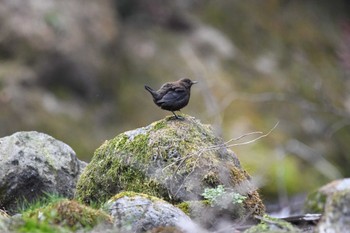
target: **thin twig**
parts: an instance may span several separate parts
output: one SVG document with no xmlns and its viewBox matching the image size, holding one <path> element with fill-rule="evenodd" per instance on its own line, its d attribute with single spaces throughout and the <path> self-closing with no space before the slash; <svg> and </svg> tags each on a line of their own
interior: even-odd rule
<svg viewBox="0 0 350 233">
<path fill-rule="evenodd" d="M 218 145 L 216 145 L 209 147 L 203 149 L 204 151 L 216 149 L 220 148 L 223 146 L 232 147 L 242 145 L 246 145 L 254 142 L 269 135 L 278 125 L 279 124 L 279 120 L 270 131 L 265 134 L 262 135 L 256 138 L 249 141 L 239 143 L 229 144 L 230 142 L 239 140 L 247 136 L 255 134 L 262 134 L 262 132 L 253 132 L 245 134 L 237 138 L 231 139 L 228 141 L 222 144 Z"/>
<path fill-rule="evenodd" d="M 238 146 L 242 145 L 246 145 L 254 142 L 262 138 L 266 137 L 275 129 L 276 129 L 279 123 L 279 120 L 272 129 L 268 132 L 267 133 L 260 136 L 256 138 L 249 141 L 243 142 L 241 143 L 229 144 L 228 147 Z"/>
<path fill-rule="evenodd" d="M 263 134 L 263 132 L 259 131 L 255 132 L 252 132 L 244 134 L 236 138 L 232 139 L 231 139 L 224 144 L 227 144 L 232 141 L 237 141 L 245 137 L 255 134 Z"/>
<path fill-rule="evenodd" d="M 277 122 L 271 130 L 265 134 L 261 132 L 251 132 L 240 136 L 236 138 L 231 139 L 228 141 L 221 144 L 207 147 L 203 148 L 196 152 L 191 153 L 184 157 L 171 163 L 162 169 L 163 173 L 165 169 L 172 167 L 178 163 L 177 167 L 174 172 L 172 177 L 174 178 L 177 172 L 183 164 L 187 159 L 193 156 L 196 156 L 196 159 L 192 162 L 191 162 L 193 165 L 191 170 L 186 176 L 181 183 L 181 184 L 175 193 L 174 195 L 175 197 L 183 186 L 188 177 L 193 173 L 200 158 L 203 153 L 210 150 L 215 150 L 219 149 L 224 146 L 231 147 L 240 145 L 244 145 L 252 143 L 258 140 L 267 136 L 278 126 L 279 122 Z M 234 141 L 237 141 L 243 138 L 255 134 L 263 134 L 258 137 L 249 141 L 239 143 L 235 143 L 231 144 L 230 143 Z"/>
<path fill-rule="evenodd" d="M 171 167 L 180 161 L 180 165 L 179 163 L 177 170 L 176 168 L 176 172 L 183 163 L 186 160 L 194 155 L 196 155 L 198 156 L 196 161 L 194 162 L 197 162 L 198 158 L 205 152 L 211 150 L 215 150 L 220 148 L 224 146 L 231 147 L 240 145 L 244 145 L 252 143 L 258 140 L 267 136 L 278 126 L 279 122 L 279 120 L 270 131 L 256 138 L 249 141 L 238 143 L 230 144 L 231 142 L 240 140 L 241 139 L 248 136 L 255 134 L 263 134 L 260 131 L 247 133 L 236 138 L 231 139 L 228 141 L 218 145 L 215 145 L 203 148 L 196 152 L 190 154 L 186 156 L 185 157 L 175 161 L 162 169 L 163 171 L 168 168 Z"/>
</svg>

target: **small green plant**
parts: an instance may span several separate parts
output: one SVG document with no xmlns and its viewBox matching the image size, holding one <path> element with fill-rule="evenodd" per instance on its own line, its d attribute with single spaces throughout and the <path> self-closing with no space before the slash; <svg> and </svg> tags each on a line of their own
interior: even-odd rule
<svg viewBox="0 0 350 233">
<path fill-rule="evenodd" d="M 207 200 L 208 200 L 211 206 L 218 206 L 222 208 L 226 208 L 228 204 L 242 204 L 243 202 L 247 197 L 240 194 L 232 191 L 228 191 L 228 189 L 225 189 L 224 185 L 219 185 L 215 188 L 206 188 L 202 194 L 203 197 Z"/>
<path fill-rule="evenodd" d="M 210 202 L 211 206 L 213 206 L 217 203 L 219 198 L 220 198 L 226 193 L 225 189 L 223 185 L 219 185 L 215 188 L 206 188 L 202 194 L 202 196 Z"/>
<path fill-rule="evenodd" d="M 241 194 L 232 192 L 231 194 L 232 196 L 232 203 L 235 204 L 242 204 L 243 202 L 247 197 L 242 195 Z"/>
</svg>

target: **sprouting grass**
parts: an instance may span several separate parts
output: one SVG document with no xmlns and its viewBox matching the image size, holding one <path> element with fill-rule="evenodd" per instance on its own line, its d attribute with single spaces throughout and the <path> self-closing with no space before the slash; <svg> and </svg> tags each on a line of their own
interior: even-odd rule
<svg viewBox="0 0 350 233">
<path fill-rule="evenodd" d="M 44 196 L 43 196 L 39 198 L 34 201 L 30 202 L 29 201 L 25 199 L 18 203 L 18 207 L 17 208 L 21 214 L 22 214 L 33 211 L 33 210 L 46 206 L 51 203 L 55 203 L 67 198 L 61 196 L 57 194 L 49 193 L 44 193 Z"/>
<path fill-rule="evenodd" d="M 74 200 L 69 200 L 58 195 L 54 194 L 45 194 L 45 196 L 33 202 L 29 203 L 25 201 L 21 203 L 21 215 L 20 220 L 14 228 L 17 229 L 17 232 L 25 233 L 29 232 L 33 233 L 66 233 L 75 232 L 78 230 L 88 230 L 101 223 L 107 225 L 111 224 L 111 217 L 106 213 L 96 208 L 99 208 L 98 204 L 93 203 L 93 208 L 80 203 Z"/>
</svg>

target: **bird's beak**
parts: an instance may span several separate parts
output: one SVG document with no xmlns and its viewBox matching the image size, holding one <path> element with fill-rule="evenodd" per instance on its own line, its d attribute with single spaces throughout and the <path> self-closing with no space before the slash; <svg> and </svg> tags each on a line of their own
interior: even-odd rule
<svg viewBox="0 0 350 233">
<path fill-rule="evenodd" d="M 191 80 L 192 84 L 195 84 L 199 82 L 197 81 L 192 81 Z"/>
</svg>

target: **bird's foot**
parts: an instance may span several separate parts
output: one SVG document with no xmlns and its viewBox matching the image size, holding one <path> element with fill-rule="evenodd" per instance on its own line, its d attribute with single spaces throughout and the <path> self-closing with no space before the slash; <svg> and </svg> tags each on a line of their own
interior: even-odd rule
<svg viewBox="0 0 350 233">
<path fill-rule="evenodd" d="M 171 112 L 174 114 L 173 118 L 177 120 L 184 120 L 185 118 L 176 114 L 174 113 L 176 112 Z"/>
</svg>

